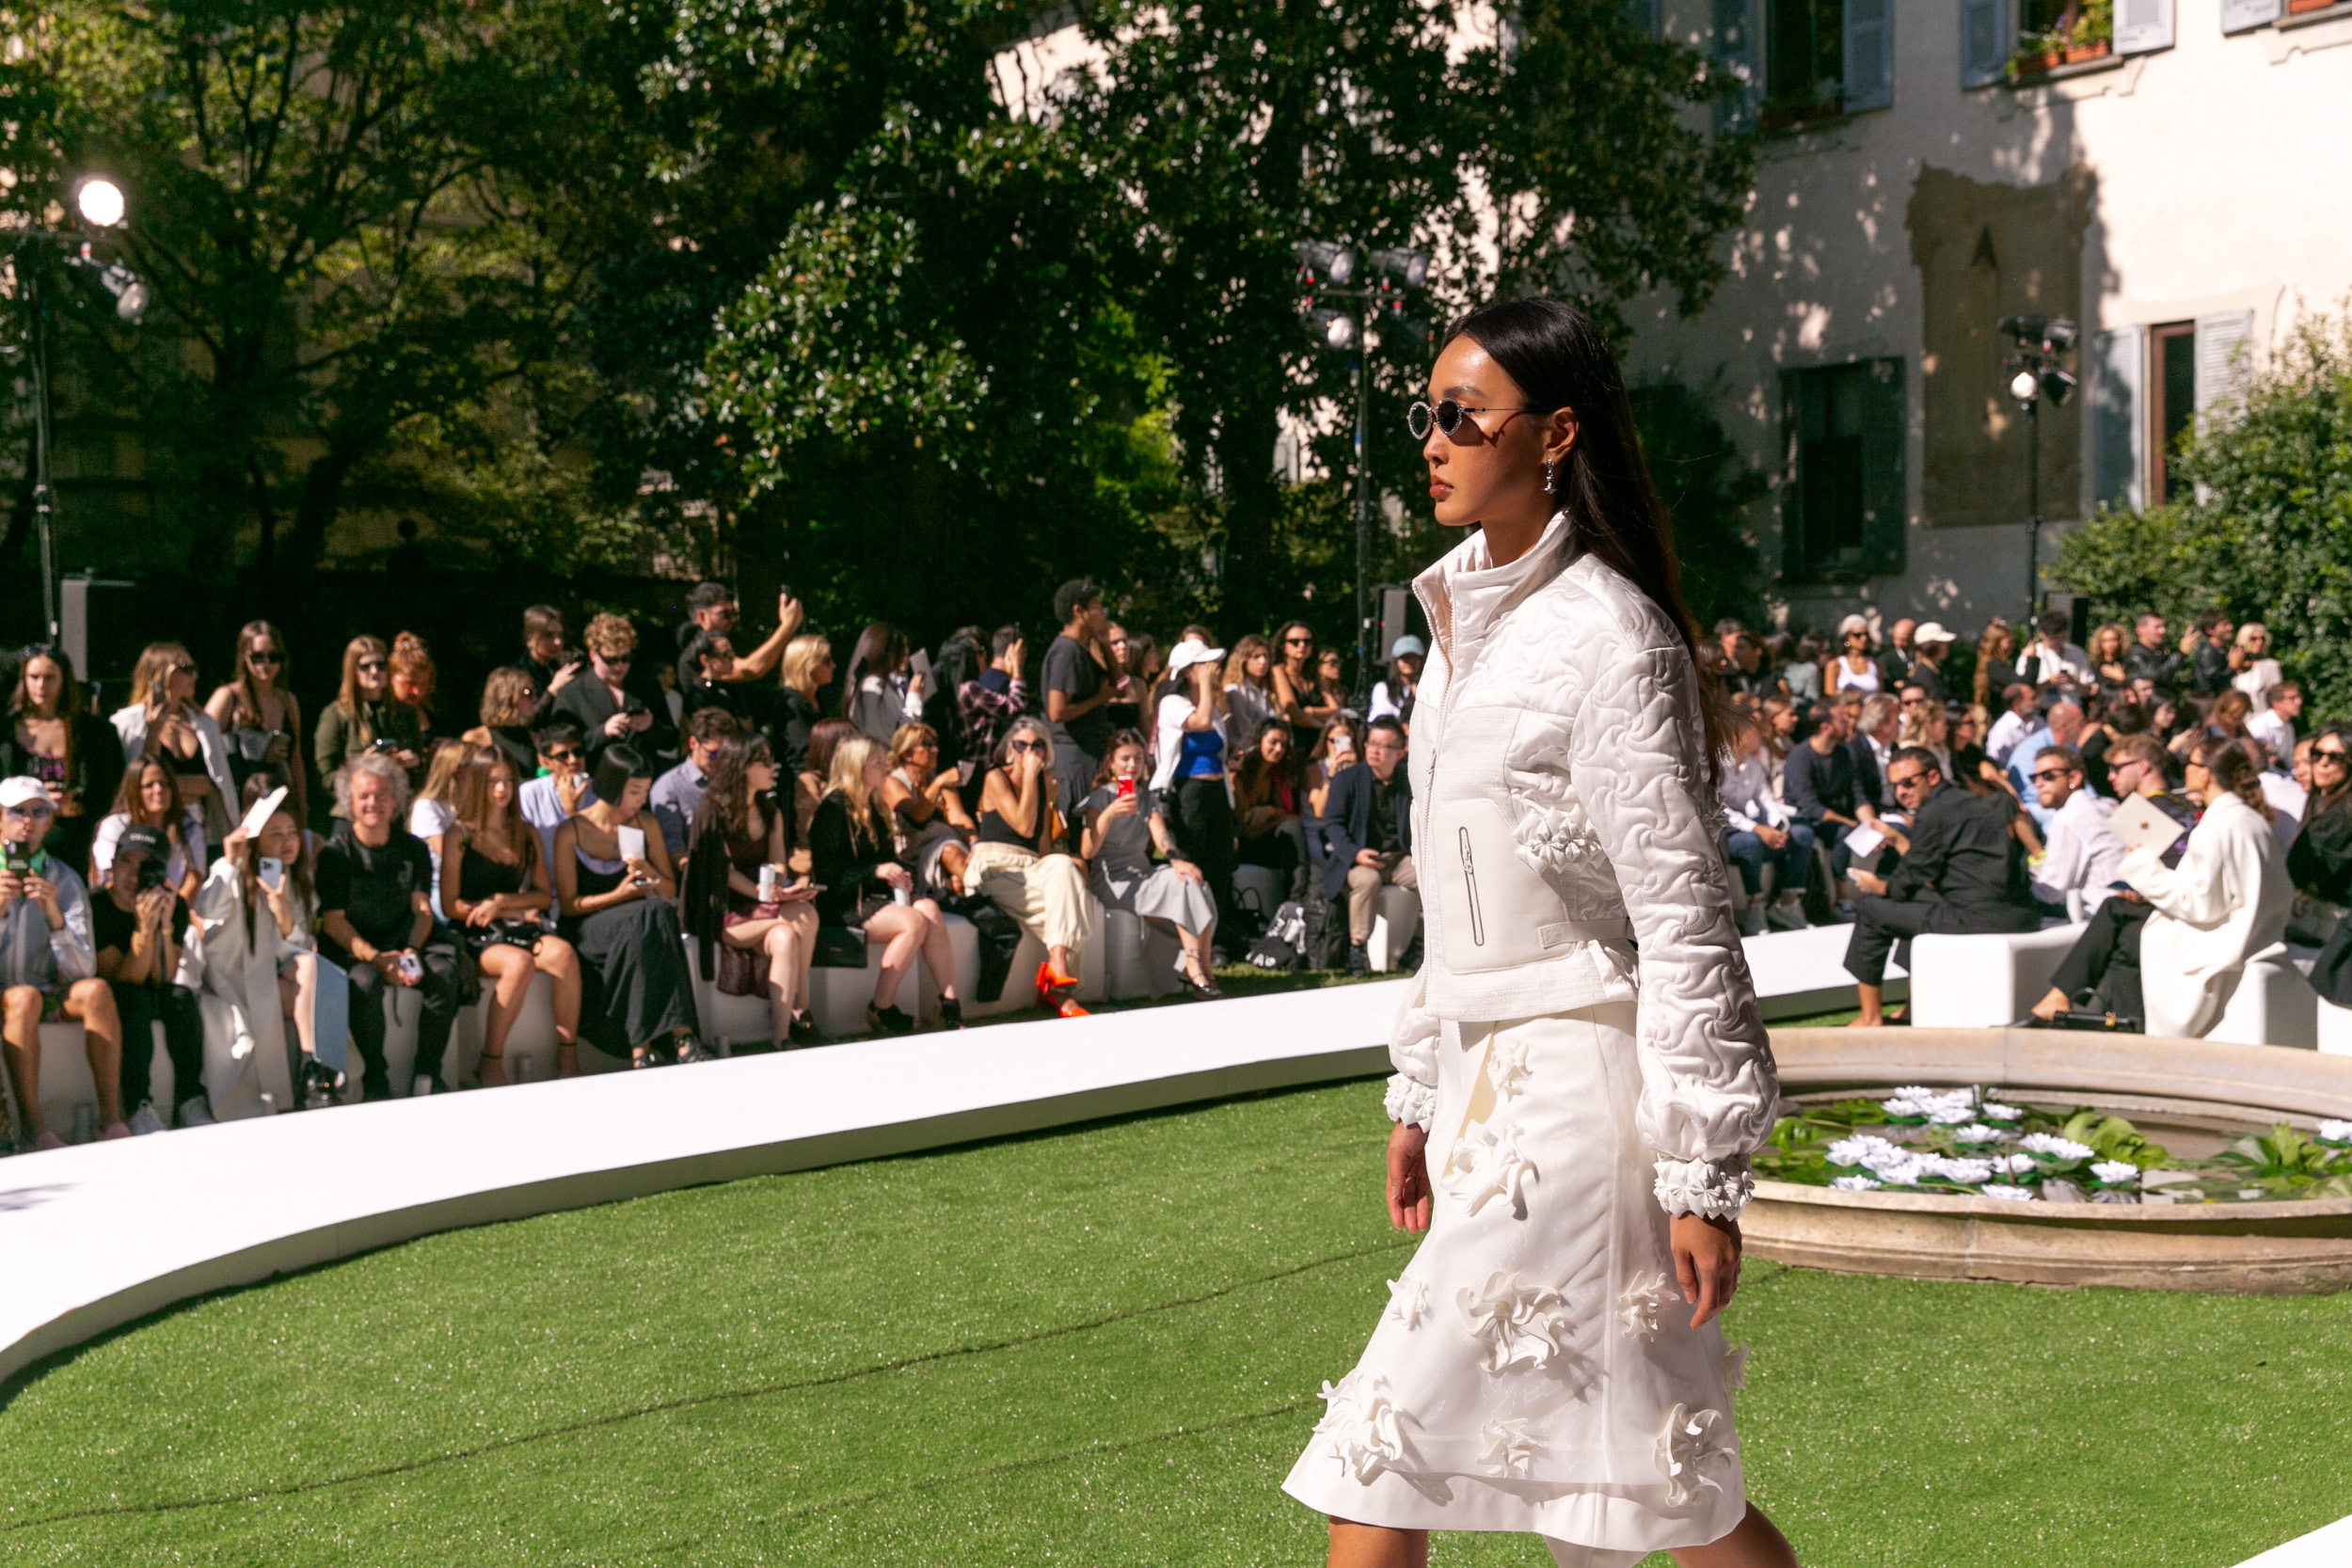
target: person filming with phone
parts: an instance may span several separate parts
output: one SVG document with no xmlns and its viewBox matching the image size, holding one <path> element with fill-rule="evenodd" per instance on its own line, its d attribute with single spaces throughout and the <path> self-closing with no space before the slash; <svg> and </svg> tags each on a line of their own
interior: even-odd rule
<svg viewBox="0 0 2352 1568">
<path fill-rule="evenodd" d="M 125 830 L 118 843 L 103 895 L 92 901 L 92 927 L 98 974 L 108 983 L 127 1040 L 149 1048 L 127 1051 L 121 1066 L 121 1098 L 133 1108 L 128 1124 L 135 1134 L 156 1133 L 170 1124 L 151 1102 L 151 1024 L 161 1022 L 175 1084 L 166 1106 L 177 1101 L 177 1126 L 208 1126 L 215 1121 L 203 1080 L 203 1026 L 194 991 L 180 981 L 189 943 L 190 906 L 166 880 L 166 863 L 173 847 L 158 829 L 139 823 Z M 200 928 L 196 944 L 196 971 L 202 969 Z"/>
<path fill-rule="evenodd" d="M 40 1100 L 40 1022 L 60 1018 L 85 1025 L 86 1053 L 97 1094 L 102 1138 L 129 1137 L 120 1111 L 119 1081 L 122 1037 L 119 1016 L 107 983 L 97 977 L 89 901 L 86 886 L 72 869 L 56 862 L 40 847 L 56 813 L 41 780 L 23 775 L 0 782 L 0 1039 L 4 1039 L 24 1139 L 35 1151 L 61 1148 L 65 1142 L 44 1125 Z"/>
</svg>

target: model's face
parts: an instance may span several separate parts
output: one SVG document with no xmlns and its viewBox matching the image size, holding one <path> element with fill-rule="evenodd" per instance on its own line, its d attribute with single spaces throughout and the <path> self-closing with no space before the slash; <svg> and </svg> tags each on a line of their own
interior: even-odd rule
<svg viewBox="0 0 2352 1568">
<path fill-rule="evenodd" d="M 1447 344 L 1432 368 L 1425 397 L 1434 414 L 1422 446 L 1437 521 L 1447 527 L 1466 527 L 1490 519 L 1518 521 L 1551 515 L 1556 504 L 1546 487 L 1545 462 L 1566 456 L 1577 436 L 1578 422 L 1572 410 L 1527 413 L 1524 391 L 1474 341 L 1464 335 Z M 1462 410 L 1451 435 L 1436 416 L 1449 399 Z"/>
</svg>

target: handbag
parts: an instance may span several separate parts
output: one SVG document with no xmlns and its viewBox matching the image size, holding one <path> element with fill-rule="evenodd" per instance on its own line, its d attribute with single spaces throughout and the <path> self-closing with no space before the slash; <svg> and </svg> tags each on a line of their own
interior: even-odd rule
<svg viewBox="0 0 2352 1568">
<path fill-rule="evenodd" d="M 866 966 L 867 940 L 863 929 L 851 927 L 821 926 L 818 928 L 811 963 L 813 967 L 863 969 Z M 726 961 L 723 951 L 722 965 Z"/>
</svg>

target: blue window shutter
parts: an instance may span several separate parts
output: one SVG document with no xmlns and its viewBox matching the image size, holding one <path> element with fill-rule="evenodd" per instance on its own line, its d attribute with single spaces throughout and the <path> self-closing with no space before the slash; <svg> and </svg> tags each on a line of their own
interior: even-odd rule
<svg viewBox="0 0 2352 1568">
<path fill-rule="evenodd" d="M 2280 16 L 2282 0 L 2221 0 L 2221 31 L 2227 35 L 2266 26 Z"/>
<path fill-rule="evenodd" d="M 2094 503 L 2137 510 L 2144 503 L 2140 473 L 2144 426 L 2142 395 L 2145 328 L 2133 326 L 2098 334 L 2093 341 L 2090 395 L 2090 415 Z"/>
<path fill-rule="evenodd" d="M 2170 48 L 2175 40 L 2175 0 L 2115 0 L 2114 48 L 2116 55 L 2125 55 Z"/>
<path fill-rule="evenodd" d="M 1907 486 L 1905 477 L 1908 425 L 1905 361 L 1898 356 L 1865 361 L 1862 445 L 1864 562 L 1871 575 L 1899 575 L 1904 568 L 1907 542 Z"/>
<path fill-rule="evenodd" d="M 1848 111 L 1883 108 L 1893 104 L 1893 31 L 1892 0 L 1845 0 L 1843 107 Z"/>
<path fill-rule="evenodd" d="M 1979 87 L 2002 81 L 2003 68 L 2014 43 L 2014 25 L 2010 17 L 2009 0 L 1962 0 L 1960 14 L 1962 33 L 1962 87 Z"/>
<path fill-rule="evenodd" d="M 1739 97 L 1717 101 L 1714 106 L 1715 128 L 1720 132 L 1753 130 L 1756 117 L 1757 55 L 1755 45 L 1756 29 L 1751 16 L 1750 0 L 1713 0 L 1712 12 L 1715 60 L 1748 85 Z"/>
</svg>

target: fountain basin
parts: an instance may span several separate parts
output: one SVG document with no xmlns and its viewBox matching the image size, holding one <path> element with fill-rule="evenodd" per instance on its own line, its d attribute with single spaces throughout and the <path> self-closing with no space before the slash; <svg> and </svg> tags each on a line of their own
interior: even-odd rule
<svg viewBox="0 0 2352 1568">
<path fill-rule="evenodd" d="M 1758 1256 L 1803 1266 L 1901 1276 L 2254 1293 L 2325 1293 L 2352 1286 L 2352 1197 L 2175 1205 L 2010 1202 L 1994 1198 L 1900 1192 L 1851 1192 L 1761 1179 L 1741 1224 L 1748 1249 Z M 2352 1119 L 2352 1059 L 2280 1047 L 2061 1031 L 1899 1028 L 1773 1030 L 1772 1037 L 1787 1099 L 1885 1092 L 1899 1085 L 1996 1086 L 2017 1102 L 2106 1110 L 2166 1138 L 2227 1138 L 2284 1124 L 2309 1133 L 2322 1118 Z"/>
</svg>

